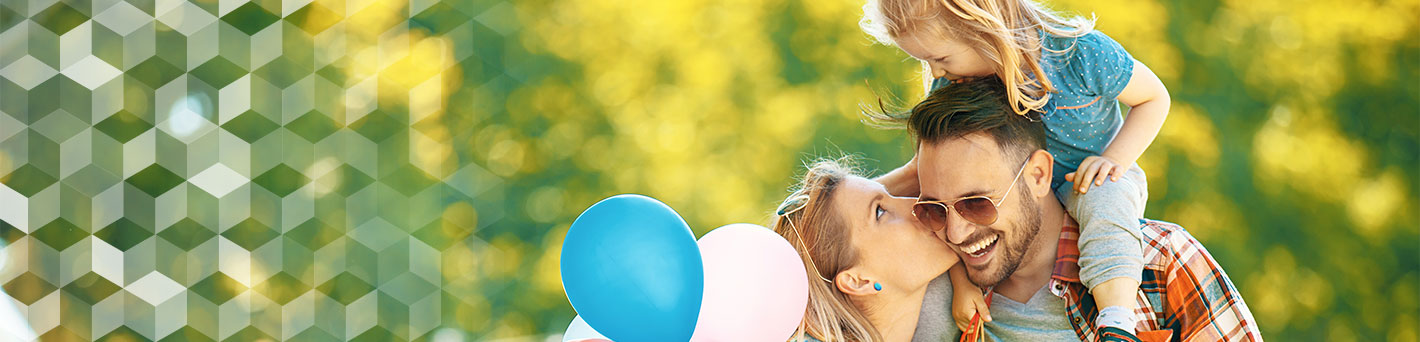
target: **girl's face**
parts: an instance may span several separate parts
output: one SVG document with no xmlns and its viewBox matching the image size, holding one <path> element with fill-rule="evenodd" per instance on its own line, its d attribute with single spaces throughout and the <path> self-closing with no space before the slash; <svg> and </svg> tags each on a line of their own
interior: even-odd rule
<svg viewBox="0 0 1420 342">
<path fill-rule="evenodd" d="M 960 259 L 950 247 L 913 216 L 912 207 L 917 198 L 891 196 L 880 183 L 862 177 L 852 176 L 847 178 L 836 191 L 833 210 L 841 214 L 851 232 L 851 245 L 859 254 L 859 264 L 854 268 L 860 268 L 861 274 L 872 277 L 886 288 L 893 288 L 897 290 L 910 289 L 926 286 L 931 280 L 945 272 Z"/>
<path fill-rule="evenodd" d="M 975 77 L 991 75 L 994 71 L 991 62 L 982 57 L 976 50 L 958 40 L 944 37 L 937 37 L 927 33 L 913 33 L 895 40 L 898 47 L 911 56 L 928 64 L 934 78 L 946 77 L 953 80 L 964 77 Z"/>
</svg>

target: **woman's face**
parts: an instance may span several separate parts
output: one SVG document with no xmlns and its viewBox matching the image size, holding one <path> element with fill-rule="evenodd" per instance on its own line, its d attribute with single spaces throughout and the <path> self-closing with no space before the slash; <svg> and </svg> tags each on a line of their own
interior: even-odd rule
<svg viewBox="0 0 1420 342">
<path fill-rule="evenodd" d="M 926 33 L 917 33 L 895 39 L 899 48 L 911 56 L 928 64 L 934 77 L 938 78 L 945 77 L 952 79 L 964 77 L 975 77 L 991 75 L 994 71 L 990 62 L 984 58 L 974 49 L 958 40 L 941 37 L 936 37 Z"/>
<path fill-rule="evenodd" d="M 876 278 L 887 289 L 901 289 L 925 286 L 933 279 L 945 272 L 958 261 L 958 256 L 942 241 L 912 215 L 912 206 L 917 198 L 891 196 L 880 183 L 857 176 L 849 176 L 834 193 L 833 209 L 841 215 L 851 234 L 851 244 L 859 256 L 858 270 L 860 276 Z"/>
</svg>

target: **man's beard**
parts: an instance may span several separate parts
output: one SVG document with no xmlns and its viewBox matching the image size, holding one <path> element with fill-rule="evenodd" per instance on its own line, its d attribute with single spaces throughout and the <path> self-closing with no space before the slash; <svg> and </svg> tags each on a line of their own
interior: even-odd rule
<svg viewBox="0 0 1420 342">
<path fill-rule="evenodd" d="M 1027 188 L 1022 188 L 1022 196 L 1019 196 L 1018 202 L 1022 212 L 1022 222 L 1011 222 L 1013 232 L 1008 236 L 1002 234 L 999 242 L 1002 254 L 997 257 L 1001 258 L 996 262 L 999 268 L 993 273 L 989 269 L 977 271 L 969 267 L 968 278 L 978 287 L 989 287 L 994 286 L 1013 274 L 1031 248 L 1040 228 L 1041 216 L 1038 203 Z"/>
</svg>

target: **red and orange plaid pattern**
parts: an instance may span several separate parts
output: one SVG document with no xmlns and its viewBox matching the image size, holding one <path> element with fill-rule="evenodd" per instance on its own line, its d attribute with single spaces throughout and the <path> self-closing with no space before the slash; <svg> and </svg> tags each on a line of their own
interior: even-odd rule
<svg viewBox="0 0 1420 342">
<path fill-rule="evenodd" d="M 1138 294 L 1139 307 L 1134 311 L 1139 324 L 1136 328 L 1138 340 L 1151 342 L 1156 341 L 1262 341 L 1256 321 L 1235 287 L 1217 262 L 1208 254 L 1207 250 L 1182 227 L 1172 223 L 1142 219 L 1140 228 L 1147 243 L 1144 250 L 1145 269 Z M 1056 260 L 1050 285 L 1052 293 L 1067 300 L 1066 310 L 1077 334 L 1083 341 L 1126 341 L 1130 339 L 1111 338 L 1099 333 L 1093 326 L 1099 308 L 1079 278 L 1078 224 L 1071 219 L 1061 230 Z M 982 339 L 980 322 L 974 319 L 961 341 L 976 341 Z"/>
</svg>

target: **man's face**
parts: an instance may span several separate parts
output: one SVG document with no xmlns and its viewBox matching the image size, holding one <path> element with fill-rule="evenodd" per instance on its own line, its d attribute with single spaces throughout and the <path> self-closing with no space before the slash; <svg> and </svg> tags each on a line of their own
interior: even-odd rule
<svg viewBox="0 0 1420 342">
<path fill-rule="evenodd" d="M 1035 193 L 1027 186 L 1029 175 L 1023 175 L 1008 196 L 1007 191 L 1025 159 L 1016 153 L 1005 153 L 991 137 L 983 134 L 973 134 L 964 137 L 948 139 L 934 144 L 922 143 L 918 150 L 919 178 L 921 186 L 921 201 L 936 200 L 952 201 L 964 197 L 984 195 L 999 203 L 997 218 L 993 224 L 983 225 L 967 221 L 953 209 L 947 214 L 946 228 L 937 232 L 962 258 L 972 282 L 979 286 L 994 286 L 1011 275 L 1020 264 L 1033 242 L 1040 225 L 1041 215 Z"/>
</svg>

